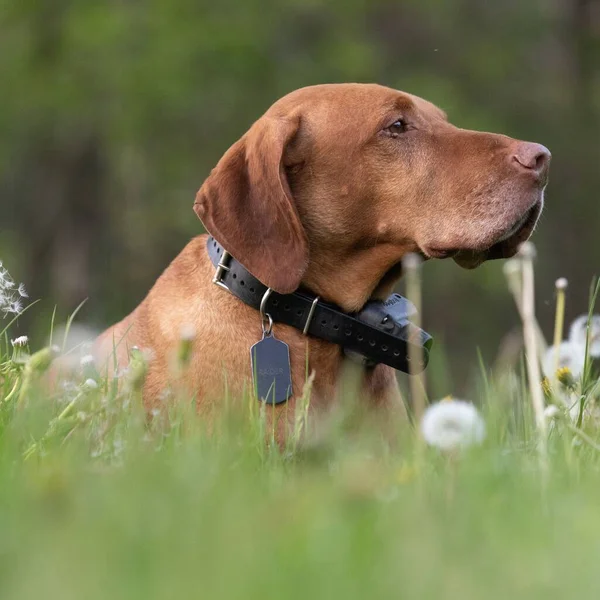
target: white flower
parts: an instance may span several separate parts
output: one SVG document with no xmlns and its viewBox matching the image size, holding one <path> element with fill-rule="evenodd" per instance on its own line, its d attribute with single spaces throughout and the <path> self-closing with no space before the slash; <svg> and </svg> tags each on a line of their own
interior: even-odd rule
<svg viewBox="0 0 600 600">
<path fill-rule="evenodd" d="M 429 445 L 434 446 L 442 450 L 451 450 L 461 447 L 466 447 L 473 444 L 480 444 L 484 439 L 486 434 L 484 421 L 473 404 L 462 400 L 450 399 L 433 404 L 427 408 L 421 423 L 421 431 L 425 440 Z"/>
<path fill-rule="evenodd" d="M 84 382 L 83 387 L 88 390 L 94 390 L 98 388 L 98 383 L 93 379 L 89 378 Z"/>
<path fill-rule="evenodd" d="M 555 287 L 557 291 L 558 290 L 563 291 L 567 289 L 568 285 L 568 281 L 566 278 L 562 277 L 558 279 L 557 279 L 555 283 Z"/>
<path fill-rule="evenodd" d="M 588 316 L 589 315 L 585 314 L 574 320 L 570 327 L 569 340 L 570 341 L 579 345 L 585 347 L 587 331 L 586 333 Z M 594 358 L 600 358 L 600 315 L 597 314 L 592 316 L 590 322 L 590 333 L 589 354 Z"/>
<path fill-rule="evenodd" d="M 10 314 L 18 315 L 22 312 L 23 308 L 20 298 L 26 296 L 25 288 L 21 283 L 18 287 L 5 268 L 0 260 L 0 315 L 6 316 Z"/>
<path fill-rule="evenodd" d="M 11 343 L 13 347 L 23 347 L 27 345 L 29 341 L 27 336 L 26 335 L 22 335 L 13 340 L 11 340 Z"/>
<path fill-rule="evenodd" d="M 576 343 L 564 341 L 558 347 L 558 364 L 556 358 L 557 347 L 553 346 L 547 350 L 542 362 L 542 369 L 545 375 L 551 379 L 555 379 L 557 369 L 568 368 L 573 378 L 577 379 L 582 373 L 584 366 L 584 347 Z"/>
<path fill-rule="evenodd" d="M 89 354 L 88 355 L 84 355 L 80 360 L 80 365 L 83 367 L 89 366 L 94 364 L 95 361 L 93 355 Z"/>
<path fill-rule="evenodd" d="M 545 408 L 544 412 L 544 416 L 545 416 L 547 420 L 552 420 L 556 418 L 560 415 L 560 411 L 558 407 L 554 405 L 550 405 Z"/>
<path fill-rule="evenodd" d="M 18 314 L 17 315 L 21 313 L 23 309 L 22 304 L 19 300 L 14 300 L 7 306 L 9 307 L 5 310 L 9 313 Z"/>
</svg>

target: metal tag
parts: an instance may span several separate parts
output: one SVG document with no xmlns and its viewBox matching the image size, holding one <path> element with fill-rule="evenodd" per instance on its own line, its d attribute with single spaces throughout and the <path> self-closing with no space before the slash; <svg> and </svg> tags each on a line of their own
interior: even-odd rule
<svg viewBox="0 0 600 600">
<path fill-rule="evenodd" d="M 271 334 L 265 334 L 262 340 L 254 344 L 251 348 L 251 360 L 254 385 L 258 398 L 268 404 L 277 404 L 287 401 L 292 395 L 292 389 L 289 348 L 286 343 L 277 339 Z"/>
</svg>

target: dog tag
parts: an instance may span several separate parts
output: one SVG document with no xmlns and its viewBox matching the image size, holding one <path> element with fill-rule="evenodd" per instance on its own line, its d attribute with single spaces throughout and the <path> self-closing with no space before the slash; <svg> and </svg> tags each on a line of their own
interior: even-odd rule
<svg viewBox="0 0 600 600">
<path fill-rule="evenodd" d="M 251 347 L 251 360 L 254 385 L 258 398 L 268 404 L 278 404 L 284 402 L 290 398 L 292 394 L 291 372 L 290 367 L 289 348 L 286 343 L 275 338 L 272 334 L 263 334 L 263 339 Z"/>
</svg>

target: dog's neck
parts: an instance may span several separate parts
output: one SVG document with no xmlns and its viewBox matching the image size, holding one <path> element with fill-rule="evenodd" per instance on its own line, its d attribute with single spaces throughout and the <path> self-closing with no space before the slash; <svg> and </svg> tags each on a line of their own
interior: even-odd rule
<svg viewBox="0 0 600 600">
<path fill-rule="evenodd" d="M 338 252 L 329 250 L 325 253 L 311 252 L 311 260 L 302 282 L 303 287 L 339 306 L 348 312 L 357 312 L 370 300 L 387 298 L 402 274 L 401 262 L 403 257 L 410 252 L 411 248 L 386 243 L 364 248 L 344 249 Z"/>
</svg>

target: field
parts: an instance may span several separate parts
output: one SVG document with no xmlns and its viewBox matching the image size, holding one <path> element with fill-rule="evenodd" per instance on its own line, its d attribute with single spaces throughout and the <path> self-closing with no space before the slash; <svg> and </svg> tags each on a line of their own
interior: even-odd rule
<svg viewBox="0 0 600 600">
<path fill-rule="evenodd" d="M 600 458 L 594 404 L 599 389 L 591 357 L 575 383 L 564 369 L 545 401 L 557 405 L 558 419 L 547 418 L 548 435 L 539 439 L 522 360 L 502 375 L 482 367 L 481 380 L 472 397 L 485 422 L 487 434 L 482 444 L 444 452 L 427 444 L 409 424 L 390 441 L 362 416 L 359 403 L 351 397 L 344 402 L 326 435 L 313 440 L 303 414 L 298 415 L 297 434 L 306 433 L 306 440 L 282 449 L 270 444 L 263 413 L 251 399 L 228 399 L 229 410 L 210 427 L 194 413 L 191 399 L 181 399 L 165 414 L 144 415 L 139 391 L 144 377 L 143 358 L 135 355 L 119 386 L 101 377 L 85 359 L 78 379 L 50 398 L 42 380 L 54 351 L 48 348 L 32 353 L 26 340 L 11 341 L 9 326 L 0 340 L 0 599 L 211 598 L 227 599 L 301 598 L 504 599 L 597 598 L 600 587 Z M 572 419 L 564 399 L 576 399 Z"/>
</svg>

